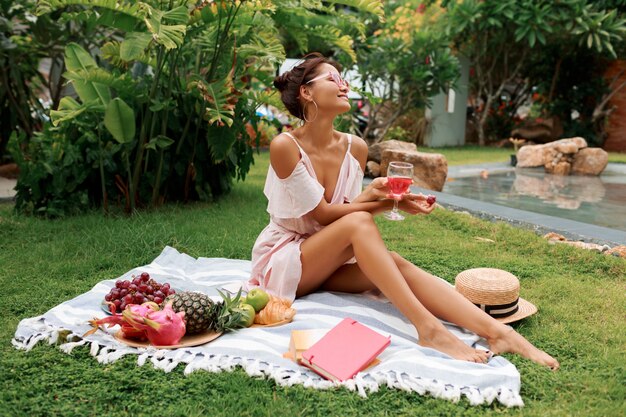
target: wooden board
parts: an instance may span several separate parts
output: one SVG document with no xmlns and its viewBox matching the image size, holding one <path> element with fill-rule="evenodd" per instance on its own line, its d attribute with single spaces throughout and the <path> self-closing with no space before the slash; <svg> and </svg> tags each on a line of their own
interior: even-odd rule
<svg viewBox="0 0 626 417">
<path fill-rule="evenodd" d="M 144 348 L 153 347 L 159 349 L 172 349 L 186 347 L 198 346 L 209 342 L 219 337 L 223 333 L 211 332 L 205 332 L 197 334 L 184 336 L 177 345 L 165 346 L 152 346 L 149 341 L 139 341 L 123 337 L 121 330 L 114 334 L 116 339 L 132 347 L 140 347 Z"/>
</svg>

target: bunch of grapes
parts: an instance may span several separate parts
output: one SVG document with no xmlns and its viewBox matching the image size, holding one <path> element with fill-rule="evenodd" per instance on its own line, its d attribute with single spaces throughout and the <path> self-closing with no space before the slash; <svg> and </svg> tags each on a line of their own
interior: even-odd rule
<svg viewBox="0 0 626 417">
<path fill-rule="evenodd" d="M 175 294 L 175 290 L 171 289 L 169 283 L 161 284 L 150 278 L 150 276 L 146 271 L 137 276 L 133 276 L 132 280 L 118 280 L 108 294 L 104 297 L 105 301 L 115 304 L 115 311 L 121 311 L 125 309 L 127 305 L 134 304 L 141 304 L 148 301 L 153 301 L 158 304 L 162 303 L 168 295 Z"/>
</svg>

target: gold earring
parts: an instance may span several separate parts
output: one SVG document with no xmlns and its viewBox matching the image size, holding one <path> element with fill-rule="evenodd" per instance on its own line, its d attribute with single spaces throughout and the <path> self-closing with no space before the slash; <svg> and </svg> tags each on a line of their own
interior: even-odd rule
<svg viewBox="0 0 626 417">
<path fill-rule="evenodd" d="M 319 109 L 315 101 L 313 100 L 309 101 L 311 102 L 306 102 L 306 103 L 303 108 L 303 118 L 306 122 L 310 123 L 314 121 L 317 117 Z M 315 115 L 312 120 L 307 119 L 306 112 L 307 107 L 309 103 L 313 103 L 315 107 L 316 112 Z"/>
</svg>

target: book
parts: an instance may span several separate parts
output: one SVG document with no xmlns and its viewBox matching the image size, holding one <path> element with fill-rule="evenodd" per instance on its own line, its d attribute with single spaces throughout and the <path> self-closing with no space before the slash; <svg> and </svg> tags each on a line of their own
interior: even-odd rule
<svg viewBox="0 0 626 417">
<path fill-rule="evenodd" d="M 287 354 L 289 358 L 299 363 L 302 357 L 302 353 L 311 347 L 325 335 L 328 331 L 328 329 L 309 329 L 305 330 L 292 330 L 289 347 Z"/>
<path fill-rule="evenodd" d="M 303 330 L 292 330 L 290 340 L 289 351 L 283 353 L 283 357 L 291 360 L 301 365 L 302 355 L 303 352 L 310 348 L 328 332 L 328 329 L 305 329 Z M 363 369 L 367 369 L 380 363 L 379 359 L 375 358 Z"/>
<path fill-rule="evenodd" d="M 351 318 L 345 318 L 328 332 L 312 346 L 302 353 L 301 363 L 326 378 L 333 381 L 344 381 L 352 378 L 359 372 L 367 367 L 390 343 L 390 336 L 384 336 Z"/>
</svg>

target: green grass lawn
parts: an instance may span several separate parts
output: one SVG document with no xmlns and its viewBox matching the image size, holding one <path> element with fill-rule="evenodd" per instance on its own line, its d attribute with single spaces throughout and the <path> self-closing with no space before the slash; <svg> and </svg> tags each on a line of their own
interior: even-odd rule
<svg viewBox="0 0 626 417">
<path fill-rule="evenodd" d="M 510 155 L 514 153 L 512 148 L 484 147 L 469 145 L 461 147 L 449 147 L 435 148 L 419 147 L 418 150 L 422 152 L 437 153 L 443 154 L 446 158 L 449 166 L 471 164 L 498 162 L 508 162 L 510 159 Z M 626 153 L 609 152 L 609 162 L 626 163 Z"/>
<path fill-rule="evenodd" d="M 318 391 L 296 386 L 284 389 L 272 381 L 249 377 L 242 371 L 214 374 L 202 371 L 184 377 L 182 365 L 167 374 L 148 365 L 136 367 L 136 357 L 126 357 L 112 364 L 102 365 L 89 355 L 89 348 L 77 347 L 70 356 L 43 342 L 27 353 L 14 349 L 10 343 L 19 320 L 41 314 L 56 305 L 91 289 L 99 281 L 116 277 L 132 268 L 151 262 L 167 244 L 193 256 L 249 259 L 254 239 L 268 221 L 262 187 L 268 164 L 268 153 L 262 153 L 246 181 L 237 184 L 232 193 L 214 204 L 170 205 L 134 216 L 105 218 L 98 212 L 53 221 L 15 216 L 11 204 L 0 204 L 0 376 L 0 415 L 17 416 L 167 416 L 299 416 L 509 415 L 540 416 L 625 416 L 626 381 L 625 334 L 624 329 L 626 260 L 563 246 L 552 246 L 530 231 L 517 229 L 502 223 L 491 223 L 441 209 L 426 217 L 414 217 L 404 222 L 378 221 L 389 247 L 423 268 L 452 282 L 457 272 L 474 267 L 495 267 L 511 271 L 521 279 L 523 297 L 538 305 L 540 312 L 516 326 L 518 331 L 541 348 L 553 354 L 561 363 L 561 370 L 553 373 L 516 356 L 506 355 L 520 370 L 525 408 L 510 410 L 498 405 L 471 407 L 465 399 L 456 404 L 413 393 L 383 388 L 364 399 L 345 389 Z M 476 237 L 492 239 L 495 243 L 483 242 Z"/>
</svg>

